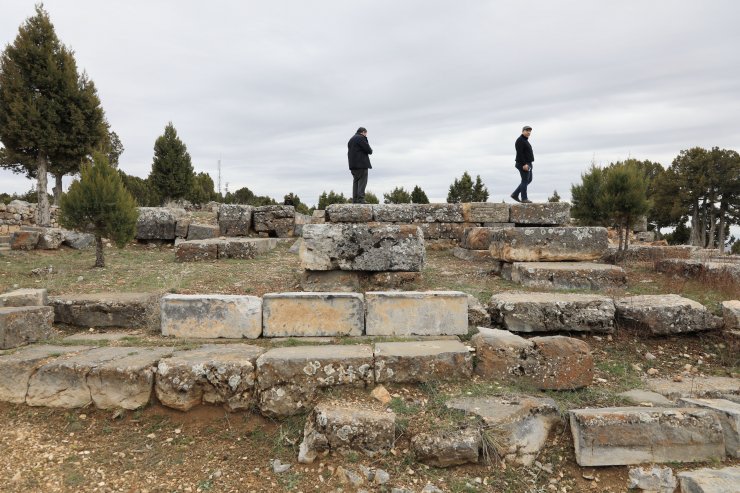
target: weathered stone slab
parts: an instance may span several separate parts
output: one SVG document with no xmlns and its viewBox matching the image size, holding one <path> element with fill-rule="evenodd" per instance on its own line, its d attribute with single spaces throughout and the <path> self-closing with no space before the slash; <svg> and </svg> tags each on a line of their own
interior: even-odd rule
<svg viewBox="0 0 740 493">
<path fill-rule="evenodd" d="M 74 249 L 80 250 L 92 247 L 95 243 L 95 239 L 94 235 L 87 233 L 83 233 L 74 231 L 64 230 L 64 239 L 63 244 L 68 246 Z"/>
<path fill-rule="evenodd" d="M 494 258 L 490 256 L 490 248 L 494 232 L 500 229 L 504 229 L 506 228 L 488 227 L 471 227 L 464 230 L 460 246 L 463 248 L 473 250 L 484 250 L 488 252 L 489 257 Z"/>
<path fill-rule="evenodd" d="M 725 399 L 707 399 L 681 398 L 678 404 L 688 407 L 694 407 L 705 408 L 714 411 L 720 419 L 724 433 L 726 452 L 728 456 L 740 458 L 740 403 L 733 402 Z"/>
<path fill-rule="evenodd" d="M 599 466 L 675 462 L 690 462 L 722 459 L 726 456 L 722 427 L 717 416 L 709 410 L 692 408 L 663 408 L 623 407 L 621 408 L 583 409 L 570 411 L 570 421 L 577 462 L 580 466 Z"/>
<path fill-rule="evenodd" d="M 678 382 L 666 379 L 648 379 L 645 383 L 646 387 L 651 390 L 665 396 L 669 399 L 674 400 L 681 398 L 728 398 L 724 396 L 740 395 L 740 379 L 728 377 L 695 377 Z"/>
<path fill-rule="evenodd" d="M 510 208 L 510 216 L 509 221 L 521 225 L 567 225 L 570 220 L 570 204 L 566 202 L 550 203 L 512 204 Z"/>
<path fill-rule="evenodd" d="M 257 233 L 261 232 L 268 233 L 270 236 L 284 238 L 293 236 L 295 225 L 295 209 L 293 206 L 277 205 L 269 205 L 267 206 L 261 206 L 254 209 L 253 218 L 253 228 Z"/>
<path fill-rule="evenodd" d="M 421 271 L 425 261 L 425 251 L 423 234 L 418 226 L 408 225 L 370 225 L 342 223 L 338 224 L 313 224 L 304 226 L 303 235 L 304 241 L 300 251 L 302 267 L 307 270 L 391 271 Z"/>
<path fill-rule="evenodd" d="M 490 251 L 494 259 L 510 262 L 552 262 L 573 261 L 584 262 L 597 260 L 603 256 L 608 247 L 608 237 L 606 228 L 600 227 L 526 227 L 522 228 L 500 228 L 491 232 L 490 243 Z"/>
<path fill-rule="evenodd" d="M 443 430 L 421 433 L 414 435 L 411 440 L 411 448 L 417 461 L 433 466 L 442 468 L 470 463 L 477 463 L 480 459 L 482 444 L 481 432 L 473 427 L 455 430 Z"/>
<path fill-rule="evenodd" d="M 217 241 L 218 249 L 218 259 L 228 258 L 243 259 L 250 259 L 274 249 L 277 245 L 277 238 L 221 238 L 213 241 Z"/>
<path fill-rule="evenodd" d="M 175 229 L 177 220 L 177 216 L 173 210 L 165 207 L 138 207 L 139 215 L 136 226 L 136 239 L 143 240 L 175 240 Z"/>
<path fill-rule="evenodd" d="M 214 238 L 218 237 L 220 235 L 220 231 L 219 226 L 210 225 L 204 224 L 200 224 L 190 223 L 187 234 L 187 240 L 200 240 Z"/>
<path fill-rule="evenodd" d="M 641 245 L 631 244 L 627 250 L 620 253 L 620 259 L 625 261 L 654 262 L 660 260 L 672 258 L 679 259 L 689 259 L 692 251 L 698 248 L 694 246 L 682 245 L 675 245 L 671 246 L 665 245 Z M 605 255 L 606 259 L 614 258 L 616 254 L 616 248 L 610 248 Z"/>
<path fill-rule="evenodd" d="M 655 267 L 657 271 L 689 278 L 698 278 L 709 283 L 740 283 L 740 263 L 734 262 L 715 261 L 702 259 L 665 259 L 656 262 Z"/>
<path fill-rule="evenodd" d="M 0 307 L 0 349 L 10 349 L 49 338 L 52 332 L 52 326 L 54 318 L 53 308 L 46 306 L 21 306 L 19 307 Z"/>
<path fill-rule="evenodd" d="M 86 331 L 70 335 L 61 339 L 65 342 L 90 343 L 96 341 L 100 342 L 105 341 L 109 342 L 114 341 L 122 341 L 128 338 L 134 338 L 142 336 L 141 332 L 137 331 L 114 331 L 96 332 L 92 332 Z"/>
<path fill-rule="evenodd" d="M 40 233 L 38 242 L 35 249 L 52 250 L 56 250 L 61 246 L 64 240 L 64 233 L 62 229 L 58 228 L 45 228 Z"/>
<path fill-rule="evenodd" d="M 589 346 L 581 340 L 560 336 L 532 338 L 528 340 L 506 331 L 478 327 L 479 332 L 470 340 L 476 349 L 477 361 L 475 372 L 480 376 L 501 381 L 522 381 L 544 390 L 561 390 L 581 388 L 590 385 L 593 379 L 594 363 Z"/>
<path fill-rule="evenodd" d="M 48 301 L 47 289 L 35 289 L 25 288 L 23 289 L 17 289 L 6 293 L 0 294 L 0 307 L 42 306 L 47 305 Z"/>
<path fill-rule="evenodd" d="M 161 300 L 161 329 L 162 335 L 183 338 L 246 338 L 253 339 L 259 337 L 262 331 L 262 299 L 254 296 L 226 295 L 187 295 L 171 294 L 164 296 Z"/>
<path fill-rule="evenodd" d="M 628 326 L 657 335 L 693 332 L 717 329 L 721 327 L 723 323 L 721 319 L 715 316 L 698 302 L 673 294 L 666 295 L 641 295 L 622 298 L 615 301 L 618 321 L 623 325 Z"/>
<path fill-rule="evenodd" d="M 564 293 L 510 292 L 493 295 L 489 304 L 492 321 L 511 331 L 518 332 L 543 332 L 574 331 L 610 333 L 614 330 L 615 307 L 612 298 L 597 295 Z"/>
<path fill-rule="evenodd" d="M 191 221 L 189 218 L 178 218 L 175 227 L 175 234 L 176 238 L 182 238 L 184 239 L 188 237 L 188 233 Z M 215 235 L 218 236 L 218 233 Z"/>
<path fill-rule="evenodd" d="M 425 341 L 376 343 L 374 350 L 374 374 L 376 383 L 420 383 L 432 381 L 449 381 L 469 379 L 472 374 L 472 357 L 466 346 L 459 341 L 445 340 Z"/>
<path fill-rule="evenodd" d="M 330 293 L 324 292 L 309 293 L 303 292 L 293 293 L 273 293 L 265 294 L 263 298 L 263 337 L 316 336 L 358 336 L 364 333 L 364 306 L 362 294 L 337 292 Z"/>
<path fill-rule="evenodd" d="M 366 302 L 366 335 L 452 335 L 467 334 L 468 329 L 467 312 L 467 297 L 465 293 L 453 291 L 405 292 L 367 292 L 365 296 Z"/>
<path fill-rule="evenodd" d="M 653 467 L 648 470 L 641 468 L 631 468 L 628 473 L 630 481 L 629 485 L 629 489 L 636 489 L 648 493 L 674 493 L 678 483 L 670 467 Z"/>
<path fill-rule="evenodd" d="M 11 234 L 10 239 L 10 246 L 12 250 L 22 250 L 26 251 L 35 249 L 40 237 L 40 233 L 36 231 L 16 231 Z"/>
<path fill-rule="evenodd" d="M 511 280 L 524 286 L 540 288 L 569 289 L 581 289 L 598 290 L 622 288 L 626 285 L 627 280 L 625 271 L 620 267 L 612 265 L 581 262 L 516 262 L 511 265 Z"/>
<path fill-rule="evenodd" d="M 415 216 L 414 211 L 416 205 L 412 204 L 372 204 L 373 216 L 373 220 L 382 223 L 409 223 L 413 222 Z"/>
<path fill-rule="evenodd" d="M 360 279 L 364 291 L 373 290 L 399 289 L 413 284 L 421 280 L 422 276 L 421 272 L 413 272 L 394 271 L 390 272 L 365 272 L 361 274 Z"/>
<path fill-rule="evenodd" d="M 487 327 L 491 326 L 491 318 L 485 306 L 474 296 L 469 294 L 467 295 L 468 303 L 468 325 L 476 327 L 480 326 Z"/>
<path fill-rule="evenodd" d="M 418 223 L 426 240 L 454 240 L 458 242 L 462 239 L 465 229 L 471 227 L 471 223 L 448 223 L 436 222 L 432 223 Z"/>
<path fill-rule="evenodd" d="M 218 259 L 218 240 L 211 239 L 209 240 L 200 240 L 184 241 L 180 242 L 175 245 L 175 259 L 179 262 L 187 262 L 213 260 Z"/>
<path fill-rule="evenodd" d="M 373 221 L 373 205 L 369 204 L 332 204 L 326 207 L 326 216 L 329 221 L 333 223 L 340 223 L 344 222 L 351 223 L 365 223 Z"/>
<path fill-rule="evenodd" d="M 432 223 L 436 222 L 445 223 L 460 223 L 464 222 L 463 209 L 463 205 L 459 203 L 435 203 L 431 204 L 412 204 L 413 218 L 413 222 L 420 223 Z"/>
<path fill-rule="evenodd" d="M 713 469 L 707 468 L 690 471 L 686 471 L 678 473 L 678 477 L 681 489 L 681 493 L 737 493 L 740 482 L 740 467 L 735 466 L 719 469 Z"/>
<path fill-rule="evenodd" d="M 0 355 L 0 401 L 20 404 L 25 402 L 30 377 L 37 369 L 53 359 L 87 350 L 89 347 L 79 346 L 34 345 L 8 354 Z"/>
<path fill-rule="evenodd" d="M 489 250 L 471 250 L 459 247 L 455 247 L 452 251 L 453 256 L 465 261 L 484 264 L 491 269 L 492 273 L 496 274 L 500 273 L 504 263 L 492 258 Z"/>
<path fill-rule="evenodd" d="M 462 203 L 463 222 L 471 222 L 484 223 L 488 222 L 499 223 L 508 223 L 510 214 L 509 204 L 501 203 L 473 202 L 471 203 Z"/>
<path fill-rule="evenodd" d="M 495 429 L 497 433 L 497 437 L 505 442 L 501 444 L 503 453 L 507 461 L 514 461 L 523 465 L 531 465 L 545 445 L 551 430 L 562 421 L 555 400 L 548 398 L 542 398 L 520 395 L 490 397 L 461 397 L 450 400 L 446 404 L 447 408 L 460 410 L 480 417 L 486 428 Z"/>
<path fill-rule="evenodd" d="M 326 211 L 317 209 L 318 210 L 314 210 L 313 215 L 312 213 L 310 224 L 324 224 L 326 221 Z"/>
<path fill-rule="evenodd" d="M 223 405 L 229 411 L 246 410 L 252 407 L 255 402 L 256 372 L 256 360 L 264 352 L 263 348 L 245 344 L 230 344 L 228 345 L 205 345 L 190 351 L 177 351 L 169 358 L 160 360 L 157 369 L 155 388 L 157 397 L 165 406 L 184 411 L 201 404 Z"/>
<path fill-rule="evenodd" d="M 50 304 L 54 307 L 55 322 L 84 327 L 121 327 L 132 328 L 143 327 L 147 325 L 151 307 L 156 303 L 156 295 L 149 293 L 98 293 L 95 294 L 63 295 L 50 298 Z"/>
<path fill-rule="evenodd" d="M 316 399 L 318 389 L 340 385 L 365 386 L 372 381 L 373 353 L 370 345 L 325 345 L 276 348 L 268 351 L 257 360 L 258 387 L 260 391 L 259 400 L 260 411 L 267 416 L 289 416 L 299 413 L 311 405 Z"/>
<path fill-rule="evenodd" d="M 617 395 L 623 398 L 635 405 L 647 405 L 659 407 L 670 407 L 674 406 L 674 403 L 659 393 L 640 389 L 633 389 L 619 394 Z"/>
<path fill-rule="evenodd" d="M 355 292 L 360 291 L 360 273 L 355 271 L 344 271 L 340 270 L 324 271 L 316 271 L 304 270 L 301 274 L 301 286 L 304 291 L 313 292 Z"/>
<path fill-rule="evenodd" d="M 250 231 L 252 223 L 252 215 L 254 210 L 254 206 L 235 204 L 220 204 L 217 216 L 221 236 L 247 236 Z"/>
<path fill-rule="evenodd" d="M 725 330 L 733 330 L 740 329 L 740 300 L 722 301 L 722 312 Z"/>
<path fill-rule="evenodd" d="M 373 457 L 379 454 L 385 454 L 392 448 L 395 441 L 395 414 L 384 410 L 376 410 L 345 403 L 321 403 L 315 407 L 305 424 L 303 440 L 299 448 L 298 461 L 302 463 L 312 463 L 321 452 L 340 452 L 357 451 Z"/>
</svg>

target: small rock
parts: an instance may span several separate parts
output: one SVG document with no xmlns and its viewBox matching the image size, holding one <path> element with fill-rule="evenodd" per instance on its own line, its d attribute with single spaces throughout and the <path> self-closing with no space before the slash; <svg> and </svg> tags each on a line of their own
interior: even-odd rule
<svg viewBox="0 0 740 493">
<path fill-rule="evenodd" d="M 291 468 L 291 464 L 284 464 L 278 459 L 274 459 L 270 461 L 270 463 L 274 472 L 274 473 L 278 474 L 283 473 L 287 471 Z"/>
<path fill-rule="evenodd" d="M 342 466 L 338 466 L 335 473 L 341 483 L 348 483 L 356 488 L 362 485 L 364 481 L 362 477 L 357 473 L 349 469 L 343 468 Z"/>
<path fill-rule="evenodd" d="M 656 356 L 649 352 L 646 352 L 644 357 L 645 357 L 646 360 L 651 361 L 657 359 Z"/>
<path fill-rule="evenodd" d="M 381 485 L 385 484 L 390 480 L 390 476 L 389 473 L 384 470 L 378 468 L 375 472 L 373 481 L 377 484 Z"/>
<path fill-rule="evenodd" d="M 392 397 L 388 391 L 384 386 L 380 385 L 375 387 L 371 393 L 371 396 L 377 400 L 384 405 L 387 405 L 392 399 Z"/>
<path fill-rule="evenodd" d="M 652 469 L 632 468 L 629 471 L 629 477 L 630 481 L 629 488 L 658 493 L 673 493 L 677 485 L 676 479 L 671 468 L 667 467 L 653 467 Z"/>
<path fill-rule="evenodd" d="M 428 483 L 421 491 L 421 493 L 444 493 L 443 491 L 436 486 L 430 483 Z"/>
<path fill-rule="evenodd" d="M 658 374 L 659 372 L 660 371 L 654 368 L 651 368 L 647 370 L 647 374 L 651 376 L 654 376 Z"/>
<path fill-rule="evenodd" d="M 683 377 L 680 375 L 676 375 L 673 377 L 673 381 L 676 382 L 681 382 L 683 381 Z"/>
<path fill-rule="evenodd" d="M 78 276 L 77 281 L 80 282 L 84 280 L 84 277 L 82 276 Z"/>
</svg>

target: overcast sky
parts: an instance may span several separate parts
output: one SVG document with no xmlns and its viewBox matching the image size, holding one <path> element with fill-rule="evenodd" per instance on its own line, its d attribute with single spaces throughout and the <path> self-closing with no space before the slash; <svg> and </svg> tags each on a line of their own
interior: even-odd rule
<svg viewBox="0 0 740 493">
<path fill-rule="evenodd" d="M 740 149 L 740 1 L 653 1 L 371 1 L 127 1 L 47 0 L 45 4 L 61 41 L 74 50 L 78 66 L 96 83 L 108 120 L 126 147 L 120 165 L 125 172 L 146 178 L 151 166 L 154 142 L 171 120 L 189 150 L 196 171 L 206 171 L 217 181 L 217 160 L 222 160 L 222 186 L 233 191 L 241 187 L 281 200 L 289 192 L 297 193 L 306 204 L 315 204 L 321 191 L 331 189 L 351 196 L 351 176 L 347 168 L 346 143 L 359 125 L 366 126 L 373 153 L 368 189 L 380 195 L 396 186 L 421 186 L 433 201 L 444 201 L 450 183 L 464 171 L 481 176 L 496 202 L 506 198 L 517 185 L 513 145 L 524 124 L 531 124 L 535 163 L 529 199 L 544 200 L 556 189 L 564 197 L 593 159 L 600 165 L 630 157 L 654 160 L 667 167 L 680 150 L 695 146 Z M 23 20 L 35 13 L 33 0 L 1 0 L 0 43 L 12 43 Z M 23 177 L 0 170 L 0 192 L 26 192 L 33 184 Z"/>
</svg>

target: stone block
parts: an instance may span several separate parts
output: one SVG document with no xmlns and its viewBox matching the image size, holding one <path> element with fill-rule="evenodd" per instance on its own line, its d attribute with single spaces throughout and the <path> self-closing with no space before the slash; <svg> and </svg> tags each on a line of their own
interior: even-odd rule
<svg viewBox="0 0 740 493">
<path fill-rule="evenodd" d="M 10 241 L 10 246 L 12 250 L 22 250 L 27 251 L 35 249 L 40 237 L 40 233 L 35 231 L 16 231 L 11 234 Z"/>
<path fill-rule="evenodd" d="M 253 229 L 259 233 L 261 232 L 266 233 L 273 237 L 277 237 L 284 238 L 293 236 L 295 225 L 295 210 L 294 206 L 276 205 L 255 207 L 253 215 Z"/>
<path fill-rule="evenodd" d="M 468 303 L 468 325 L 476 327 L 480 326 L 487 327 L 491 326 L 491 317 L 486 308 L 475 296 L 469 294 L 467 295 Z"/>
<path fill-rule="evenodd" d="M 614 301 L 608 297 L 588 294 L 521 292 L 506 292 L 493 295 L 489 305 L 492 321 L 513 332 L 546 332 L 569 331 L 611 333 L 614 329 L 615 310 Z"/>
<path fill-rule="evenodd" d="M 17 289 L 0 295 L 0 307 L 43 306 L 48 304 L 47 289 L 35 289 L 25 288 L 23 289 Z"/>
<path fill-rule="evenodd" d="M 179 218 L 176 223 L 175 228 L 175 237 L 184 239 L 188 237 L 188 234 L 191 220 L 187 218 Z M 203 238 L 191 238 L 194 239 L 205 239 Z M 216 237 L 220 234 L 217 232 Z"/>
<path fill-rule="evenodd" d="M 264 352 L 263 348 L 245 344 L 230 344 L 228 345 L 205 345 L 191 351 L 177 351 L 169 358 L 160 360 L 157 369 L 155 388 L 157 397 L 165 406 L 184 411 L 203 404 L 223 405 L 228 411 L 248 410 L 255 404 L 256 372 L 256 360 Z"/>
<path fill-rule="evenodd" d="M 728 377 L 695 377 L 677 382 L 667 379 L 661 379 L 655 378 L 646 380 L 646 387 L 651 390 L 660 394 L 672 400 L 683 398 L 728 398 L 724 396 L 740 396 L 740 379 Z"/>
<path fill-rule="evenodd" d="M 510 262 L 557 262 L 568 261 L 585 262 L 597 260 L 605 254 L 608 248 L 608 237 L 606 228 L 600 227 L 525 227 L 521 228 L 500 228 L 491 232 L 490 252 L 494 259 Z"/>
<path fill-rule="evenodd" d="M 702 331 L 720 328 L 723 323 L 721 318 L 715 316 L 699 303 L 674 294 L 666 295 L 642 295 L 626 297 L 616 300 L 617 319 L 621 325 L 627 326 L 656 335 L 662 335 Z"/>
<path fill-rule="evenodd" d="M 721 305 L 722 307 L 722 312 L 725 330 L 733 330 L 740 329 L 740 300 L 731 300 L 729 301 L 723 301 Z"/>
<path fill-rule="evenodd" d="M 326 207 L 326 216 L 329 222 L 336 223 L 341 223 L 345 222 L 350 223 L 365 223 L 373 221 L 373 205 L 369 204 L 332 204 Z"/>
<path fill-rule="evenodd" d="M 343 223 L 336 224 L 314 224 L 304 226 L 303 236 L 304 240 L 300 253 L 302 267 L 307 270 L 393 271 L 410 271 L 421 272 L 426 256 L 423 234 L 418 226 L 408 225 L 370 225 Z"/>
<path fill-rule="evenodd" d="M 204 224 L 198 224 L 190 223 L 187 234 L 187 240 L 199 240 L 215 238 L 220 235 L 220 231 L 219 226 L 210 225 Z"/>
<path fill-rule="evenodd" d="M 344 271 L 340 270 L 322 271 L 315 271 L 305 270 L 301 272 L 301 286 L 304 291 L 313 292 L 355 292 L 360 291 L 360 273 L 355 271 Z"/>
<path fill-rule="evenodd" d="M 476 350 L 477 360 L 474 373 L 485 378 L 502 378 L 509 379 L 521 374 L 521 355 L 531 351 L 532 345 L 528 340 L 505 330 L 483 328 L 479 326 L 478 333 L 470 340 Z"/>
<path fill-rule="evenodd" d="M 362 294 L 337 292 L 330 293 L 324 292 L 308 293 L 303 292 L 275 293 L 265 294 L 263 298 L 263 337 L 338 336 L 358 336 L 364 333 L 364 309 L 363 298 Z"/>
<path fill-rule="evenodd" d="M 262 331 L 262 299 L 254 296 L 226 295 L 189 295 L 169 294 L 161 298 L 161 335 L 182 338 L 258 338 Z"/>
<path fill-rule="evenodd" d="M 367 292 L 365 296 L 366 304 L 366 335 L 456 335 L 467 334 L 468 329 L 467 312 L 467 297 L 465 293 L 453 291 L 405 292 Z"/>
<path fill-rule="evenodd" d="M 662 245 L 639 245 L 631 244 L 628 249 L 620 254 L 620 258 L 624 261 L 653 262 L 660 260 L 672 258 L 679 259 L 689 259 L 692 251 L 697 249 L 697 247 L 685 245 L 666 246 Z M 608 260 L 615 258 L 617 253 L 615 248 L 610 248 L 607 252 L 604 258 Z"/>
<path fill-rule="evenodd" d="M 678 483 L 670 467 L 653 467 L 648 470 L 641 468 L 631 468 L 628 473 L 630 481 L 629 489 L 636 489 L 648 493 L 674 493 Z"/>
<path fill-rule="evenodd" d="M 616 289 L 623 288 L 627 282 L 626 274 L 623 268 L 613 265 L 582 262 L 516 262 L 511 265 L 511 281 L 527 287 L 554 289 L 576 289 L 597 290 Z"/>
<path fill-rule="evenodd" d="M 509 210 L 509 204 L 501 203 L 473 202 L 471 203 L 462 203 L 463 221 L 465 222 L 484 223 L 488 222 L 499 223 L 505 223 L 509 222 L 510 211 Z"/>
<path fill-rule="evenodd" d="M 136 226 L 136 239 L 141 240 L 174 240 L 177 217 L 176 213 L 171 209 L 163 207 L 138 207 L 139 215 Z"/>
<path fill-rule="evenodd" d="M 99 293 L 95 294 L 82 294 L 57 296 L 50 298 L 50 304 L 54 309 L 54 322 L 88 328 L 95 327 L 119 327 L 132 328 L 145 327 L 149 321 L 151 309 L 157 302 L 157 295 L 150 293 Z"/>
<path fill-rule="evenodd" d="M 373 220 L 382 223 L 409 223 L 413 222 L 415 216 L 414 212 L 416 205 L 412 204 L 372 204 L 373 216 Z"/>
<path fill-rule="evenodd" d="M 493 237 L 493 233 L 499 229 L 503 229 L 505 228 L 487 227 L 471 227 L 464 230 L 460 247 L 471 250 L 485 250 L 490 258 L 492 258 L 489 251 Z"/>
<path fill-rule="evenodd" d="M 326 221 L 326 211 L 324 210 L 315 210 L 312 214 L 310 224 L 324 224 Z"/>
<path fill-rule="evenodd" d="M 395 441 L 395 414 L 384 410 L 369 409 L 364 405 L 360 406 L 346 403 L 321 403 L 315 407 L 306 421 L 303 440 L 299 448 L 298 462 L 303 463 L 312 463 L 320 453 L 327 453 L 356 451 L 372 457 L 387 453 L 392 448 Z"/>
<path fill-rule="evenodd" d="M 95 238 L 92 234 L 73 231 L 65 230 L 63 244 L 77 250 L 87 249 L 93 247 L 95 243 Z"/>
<path fill-rule="evenodd" d="M 418 223 L 426 240 L 454 240 L 458 242 L 462 240 L 465 229 L 471 227 L 471 223 L 448 223 L 436 222 L 432 223 Z"/>
<path fill-rule="evenodd" d="M 555 400 L 548 398 L 541 398 L 522 395 L 507 395 L 490 397 L 457 397 L 446 402 L 446 408 L 459 410 L 479 417 L 487 429 L 496 429 L 497 438 L 502 441 L 500 452 L 507 461 L 512 461 L 527 466 L 531 465 L 545 446 L 551 431 L 562 422 Z"/>
<path fill-rule="evenodd" d="M 411 449 L 417 461 L 436 467 L 442 468 L 470 463 L 478 463 L 481 454 L 482 442 L 481 432 L 473 427 L 454 430 L 441 430 L 419 433 L 413 436 L 411 440 Z"/>
<path fill-rule="evenodd" d="M 0 349 L 10 349 L 46 339 L 51 336 L 54 313 L 52 308 L 47 306 L 22 306 L 18 307 L 0 307 Z"/>
<path fill-rule="evenodd" d="M 679 404 L 688 407 L 693 407 L 704 408 L 715 412 L 719 418 L 723 428 L 726 452 L 729 457 L 740 458 L 740 403 L 733 402 L 725 399 L 709 399 L 683 398 L 679 400 Z"/>
<path fill-rule="evenodd" d="M 463 212 L 463 204 L 459 203 L 434 203 L 430 204 L 412 204 L 413 218 L 413 222 L 420 223 L 461 223 L 465 222 Z"/>
<path fill-rule="evenodd" d="M 254 206 L 235 204 L 220 204 L 217 216 L 221 236 L 247 236 L 250 232 L 252 221 L 252 215 L 254 210 Z"/>
<path fill-rule="evenodd" d="M 33 345 L 8 354 L 0 355 L 0 401 L 20 404 L 25 402 L 28 389 L 28 384 L 32 374 L 40 367 L 54 359 L 86 350 L 90 347 L 79 346 Z"/>
<path fill-rule="evenodd" d="M 187 262 L 213 260 L 218 259 L 218 240 L 200 240 L 184 241 L 180 242 L 175 245 L 175 259 L 179 262 Z"/>
<path fill-rule="evenodd" d="M 374 374 L 376 383 L 422 383 L 432 381 L 444 381 L 467 380 L 472 376 L 472 357 L 467 347 L 459 341 L 447 340 L 431 341 L 375 343 L 374 354 Z"/>
<path fill-rule="evenodd" d="M 674 403 L 659 393 L 640 389 L 633 389 L 631 390 L 619 393 L 618 396 L 626 400 L 635 405 L 646 406 L 644 405 L 659 407 L 670 407 L 674 406 Z"/>
<path fill-rule="evenodd" d="M 364 291 L 371 290 L 400 289 L 418 282 L 421 280 L 422 276 L 421 272 L 411 272 L 394 271 L 390 272 L 364 272 L 360 277 L 361 285 Z"/>
<path fill-rule="evenodd" d="M 656 262 L 655 267 L 657 271 L 682 277 L 700 279 L 707 283 L 740 283 L 740 263 L 713 261 L 699 258 L 701 259 L 665 259 Z"/>
<path fill-rule="evenodd" d="M 257 359 L 257 369 L 259 394 L 259 407 L 262 414 L 270 416 L 290 416 L 301 412 L 313 404 L 319 389 L 342 385 L 365 387 L 368 383 L 372 382 L 373 352 L 370 345 L 327 345 L 323 346 L 306 346 L 277 348 L 268 351 Z"/>
<path fill-rule="evenodd" d="M 687 408 L 661 408 L 624 407 L 620 408 L 582 409 L 570 411 L 570 421 L 577 463 L 582 467 L 675 462 L 687 462 L 719 460 L 725 458 L 725 447 L 721 424 L 714 413 L 705 409 Z"/>
<path fill-rule="evenodd" d="M 565 202 L 552 203 L 511 204 L 510 213 L 509 222 L 515 223 L 519 225 L 539 225 L 543 226 L 556 225 L 567 225 L 570 220 L 570 204 Z"/>
<path fill-rule="evenodd" d="M 471 250 L 459 247 L 455 247 L 452 251 L 453 256 L 459 259 L 471 262 L 483 264 L 490 268 L 492 273 L 499 274 L 504 263 L 492 258 L 489 250 Z"/>
<path fill-rule="evenodd" d="M 64 231 L 59 228 L 45 228 L 40 233 L 38 242 L 35 249 L 52 250 L 59 249 L 64 240 Z"/>
<path fill-rule="evenodd" d="M 714 469 L 706 468 L 690 471 L 685 471 L 678 473 L 681 493 L 737 493 L 740 482 L 740 466 L 731 466 L 720 469 Z"/>
<path fill-rule="evenodd" d="M 218 259 L 228 258 L 243 259 L 250 259 L 274 249 L 277 245 L 277 238 L 219 238 L 221 239 L 211 241 L 216 241 L 218 246 Z"/>
</svg>

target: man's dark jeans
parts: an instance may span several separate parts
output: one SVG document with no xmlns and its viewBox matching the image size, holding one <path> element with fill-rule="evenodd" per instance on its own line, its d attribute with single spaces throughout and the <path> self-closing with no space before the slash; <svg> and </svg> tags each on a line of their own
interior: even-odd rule
<svg viewBox="0 0 740 493">
<path fill-rule="evenodd" d="M 521 183 L 514 192 L 512 196 L 521 196 L 521 200 L 528 200 L 527 192 L 527 188 L 528 184 L 532 182 L 533 175 L 532 170 L 532 166 L 530 163 L 529 167 L 529 171 L 525 171 L 520 168 L 516 168 L 520 171 Z"/>
<path fill-rule="evenodd" d="M 368 178 L 368 169 L 353 169 L 355 170 L 350 170 L 353 176 L 353 190 L 352 203 L 365 203 L 365 189 L 367 184 Z"/>
</svg>

